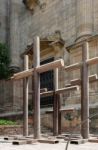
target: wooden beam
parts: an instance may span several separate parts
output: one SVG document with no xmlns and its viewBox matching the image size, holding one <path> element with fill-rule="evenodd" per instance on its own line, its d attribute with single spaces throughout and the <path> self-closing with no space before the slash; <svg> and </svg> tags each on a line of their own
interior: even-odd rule
<svg viewBox="0 0 98 150">
<path fill-rule="evenodd" d="M 63 93 L 67 91 L 74 90 L 79 90 L 79 86 L 70 86 L 72 87 L 67 87 L 59 89 L 55 91 L 55 94 L 59 94 Z M 44 97 L 53 95 L 54 91 L 49 91 L 41 93 L 40 92 L 41 97 Z"/>
<path fill-rule="evenodd" d="M 80 69 L 82 65 L 82 62 L 78 63 L 76 63 L 65 67 L 65 70 L 68 71 L 72 71 L 78 69 Z M 94 57 L 94 58 L 86 60 L 87 64 L 89 65 L 93 65 L 98 63 L 98 57 Z"/>
<path fill-rule="evenodd" d="M 65 67 L 65 70 L 68 71 L 72 71 L 78 69 L 80 69 L 82 65 L 82 62 L 78 63 L 76 63 Z"/>
<path fill-rule="evenodd" d="M 98 64 L 98 57 L 94 57 L 94 58 L 89 59 L 86 61 L 88 65 L 91 65 Z"/>
<path fill-rule="evenodd" d="M 54 91 L 49 91 L 41 93 L 40 92 L 41 97 L 44 97 L 53 95 Z"/>
<path fill-rule="evenodd" d="M 62 67 L 64 67 L 64 63 L 63 59 L 58 59 L 60 60 L 57 60 L 53 62 L 45 64 L 46 65 L 37 66 L 35 69 L 38 73 L 40 73 L 55 69 L 57 66 L 57 68 Z M 34 69 L 33 67 L 31 70 L 30 68 L 27 72 L 27 70 L 14 74 L 13 77 L 10 78 L 13 80 L 17 80 L 25 78 L 33 75 L 34 71 Z"/>
<path fill-rule="evenodd" d="M 81 83 L 81 79 L 74 79 L 70 81 L 70 85 L 72 86 L 76 85 L 80 85 Z M 90 76 L 89 77 L 89 82 L 93 82 L 98 80 L 97 78 L 97 74 L 95 74 Z"/>
<path fill-rule="evenodd" d="M 96 74 L 89 76 L 89 82 L 93 82 L 98 80 L 97 74 Z"/>
<path fill-rule="evenodd" d="M 61 110 L 60 112 L 61 108 L 61 96 L 62 95 L 58 94 L 58 134 L 61 135 L 62 131 L 62 125 L 61 114 Z"/>
<path fill-rule="evenodd" d="M 59 99 L 58 94 L 55 94 L 54 92 L 53 98 L 54 96 L 53 105 L 53 134 L 54 136 L 58 135 L 58 103 Z M 58 90 L 58 68 L 55 68 L 54 73 L 54 83 L 55 91 Z"/>
<path fill-rule="evenodd" d="M 71 112 L 75 111 L 75 108 L 68 108 L 66 109 L 64 108 L 59 110 L 62 112 Z"/>
<path fill-rule="evenodd" d="M 61 111 L 59 112 L 72 112 L 76 109 L 74 108 L 64 108 L 59 110 Z M 45 114 L 52 113 L 53 113 L 53 110 L 49 110 L 45 112 L 47 113 Z"/>
<path fill-rule="evenodd" d="M 34 67 L 34 137 L 35 139 L 39 139 L 40 137 L 40 131 L 41 133 L 40 124 L 40 75 L 37 71 L 36 73 L 36 68 L 40 66 L 40 41 L 39 37 L 36 36 L 34 39 L 34 51 L 33 49 L 34 55 L 33 61 Z"/>
<path fill-rule="evenodd" d="M 28 78 L 27 76 L 23 81 L 23 134 L 24 136 L 28 136 L 28 83 L 29 85 L 28 81 L 29 83 Z M 28 70 L 28 55 L 25 55 L 24 58 L 24 69 L 27 70 Z"/>
<path fill-rule="evenodd" d="M 46 65 L 41 65 L 41 66 L 36 68 L 36 70 L 38 73 L 42 73 L 47 71 L 52 70 L 56 68 L 59 68 L 64 67 L 64 63 L 63 59 L 58 59 L 60 60 L 56 60 L 50 63 L 44 64 Z"/>
<path fill-rule="evenodd" d="M 41 90 L 40 88 L 40 93 L 47 92 L 47 88 L 42 88 Z M 30 91 L 29 94 L 34 94 L 34 91 Z"/>
<path fill-rule="evenodd" d="M 79 87 L 77 86 L 70 86 L 72 87 L 67 87 L 59 89 L 56 91 L 54 92 L 58 94 L 59 94 L 63 93 L 67 91 L 74 90 L 79 90 Z"/>
<path fill-rule="evenodd" d="M 65 84 L 65 87 L 70 87 L 72 85 L 70 84 Z"/>
<path fill-rule="evenodd" d="M 70 81 L 71 85 L 71 86 L 76 85 L 80 85 L 81 83 L 81 79 L 74 79 Z"/>
<path fill-rule="evenodd" d="M 89 137 L 89 118 L 88 120 L 89 116 L 89 84 L 88 69 L 88 68 L 87 62 L 88 58 L 89 44 L 90 43 L 86 42 L 83 44 L 82 53 L 82 58 L 83 64 L 81 70 L 81 81 L 82 79 L 81 84 L 81 122 L 85 122 L 81 125 L 81 132 L 83 139 L 88 139 Z"/>
<path fill-rule="evenodd" d="M 11 78 L 11 80 L 17 80 L 25 78 L 33 75 L 34 69 L 32 68 L 33 69 L 25 70 L 24 71 L 14 74 Z"/>
<path fill-rule="evenodd" d="M 58 135 L 58 107 L 59 95 L 54 93 L 54 97 L 53 106 L 53 134 L 54 136 Z"/>
</svg>

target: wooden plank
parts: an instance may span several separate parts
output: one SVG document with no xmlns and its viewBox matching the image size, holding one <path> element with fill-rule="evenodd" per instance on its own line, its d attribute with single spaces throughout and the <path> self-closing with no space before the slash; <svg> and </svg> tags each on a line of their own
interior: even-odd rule
<svg viewBox="0 0 98 150">
<path fill-rule="evenodd" d="M 38 142 L 43 143 L 55 144 L 59 143 L 59 140 L 53 139 L 39 139 Z"/>
<path fill-rule="evenodd" d="M 78 63 L 76 63 L 65 67 L 65 70 L 68 71 L 72 71 L 78 69 L 80 69 L 82 65 L 82 62 Z"/>
<path fill-rule="evenodd" d="M 98 57 L 94 57 L 94 58 L 89 59 L 86 61 L 88 65 L 93 65 L 98 63 Z"/>
</svg>

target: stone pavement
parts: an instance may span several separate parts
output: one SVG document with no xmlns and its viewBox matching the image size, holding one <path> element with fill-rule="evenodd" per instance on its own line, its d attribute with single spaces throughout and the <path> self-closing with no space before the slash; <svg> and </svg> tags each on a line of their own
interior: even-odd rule
<svg viewBox="0 0 98 150">
<path fill-rule="evenodd" d="M 0 150 L 65 150 L 66 143 L 62 142 L 61 142 L 57 144 L 48 144 L 38 143 L 27 145 L 28 144 L 22 145 L 11 145 L 13 144 L 9 141 L 5 141 L 1 139 L 0 140 Z M 76 145 L 70 144 L 68 148 L 68 150 L 98 150 L 98 143 L 90 143 L 88 142 L 84 144 Z"/>
</svg>

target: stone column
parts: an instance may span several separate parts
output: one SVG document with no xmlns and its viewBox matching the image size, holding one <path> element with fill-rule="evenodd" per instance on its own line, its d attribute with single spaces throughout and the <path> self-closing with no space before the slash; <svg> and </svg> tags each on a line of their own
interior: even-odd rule
<svg viewBox="0 0 98 150">
<path fill-rule="evenodd" d="M 76 15 L 76 25 L 77 39 L 75 40 L 79 40 L 79 41 L 83 39 L 84 37 L 88 37 L 88 36 L 92 35 L 93 25 L 93 8 L 92 3 L 93 5 L 93 0 L 77 0 L 77 4 Z"/>
<path fill-rule="evenodd" d="M 10 50 L 11 62 L 10 67 L 12 72 L 16 72 L 19 71 L 20 58 L 19 53 L 19 25 L 18 14 L 19 8 L 18 10 L 18 5 L 17 0 L 10 0 L 9 3 L 10 3 L 9 7 L 10 5 L 9 12 L 10 16 L 9 21 L 10 26 L 9 41 Z"/>
</svg>

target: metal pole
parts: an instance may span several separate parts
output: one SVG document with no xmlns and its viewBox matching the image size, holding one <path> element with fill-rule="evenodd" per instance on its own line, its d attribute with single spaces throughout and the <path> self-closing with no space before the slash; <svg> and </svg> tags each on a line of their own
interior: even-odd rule
<svg viewBox="0 0 98 150">
<path fill-rule="evenodd" d="M 28 76 L 27 78 L 23 79 L 23 98 L 24 96 L 23 101 L 23 134 L 24 136 L 28 136 Z M 28 70 L 28 55 L 25 55 L 24 58 L 24 70 Z"/>
<path fill-rule="evenodd" d="M 38 36 L 37 35 L 34 39 L 34 49 L 33 53 L 34 52 L 33 56 L 33 60 L 34 64 L 33 62 L 34 66 L 34 138 L 37 139 L 35 138 L 40 138 L 40 74 L 36 72 L 36 67 L 39 67 L 40 65 L 40 40 Z"/>
<path fill-rule="evenodd" d="M 83 63 L 81 71 L 81 81 L 82 79 L 81 88 L 81 122 L 82 122 L 86 121 L 84 122 L 86 123 L 82 124 L 81 129 L 81 133 L 83 138 L 86 139 L 89 137 L 89 119 L 86 118 L 89 118 L 89 82 L 88 71 L 88 67 L 87 62 L 86 62 L 88 58 L 88 54 L 89 46 L 88 42 L 86 42 L 83 44 L 82 53 L 82 57 Z M 87 120 L 87 121 L 84 120 L 88 119 Z"/>
</svg>

